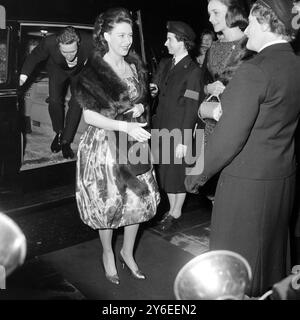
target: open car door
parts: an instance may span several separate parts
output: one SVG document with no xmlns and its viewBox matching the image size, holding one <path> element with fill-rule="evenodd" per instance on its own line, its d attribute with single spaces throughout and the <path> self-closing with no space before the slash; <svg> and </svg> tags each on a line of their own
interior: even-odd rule
<svg viewBox="0 0 300 320">
<path fill-rule="evenodd" d="M 44 22 L 24 21 L 5 21 L 2 17 L 0 33 L 0 213 L 13 214 L 47 205 L 54 205 L 58 202 L 74 199 L 76 159 L 64 159 L 61 153 L 52 153 L 50 147 L 51 142 L 54 136 L 48 109 L 49 83 L 49 77 L 45 64 L 41 63 L 36 69 L 30 80 L 26 81 L 27 85 L 19 87 L 19 74 L 25 59 L 31 51 L 44 37 L 57 32 L 68 25 L 89 33 L 93 31 L 93 26 L 66 22 L 62 23 L 48 21 Z M 86 126 L 82 116 L 72 147 L 75 155 L 80 137 Z M 67 89 L 65 101 L 65 111 L 67 110 L 70 94 Z"/>
<path fill-rule="evenodd" d="M 0 6 L 1 15 L 0 16 L 1 21 L 0 36 L 0 151 L 0 188 L 14 180 L 19 171 L 22 160 L 22 142 L 20 126 L 19 107 L 17 93 L 17 70 L 16 47 L 14 44 L 18 42 L 17 35 L 13 30 L 12 26 L 6 25 L 5 16 L 5 8 Z"/>
</svg>

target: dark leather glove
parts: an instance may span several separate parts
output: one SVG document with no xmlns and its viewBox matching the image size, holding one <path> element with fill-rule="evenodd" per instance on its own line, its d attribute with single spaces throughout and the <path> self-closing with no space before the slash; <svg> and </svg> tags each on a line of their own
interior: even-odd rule
<svg viewBox="0 0 300 320">
<path fill-rule="evenodd" d="M 199 187 L 205 184 L 207 180 L 207 176 L 203 173 L 204 169 L 203 157 L 199 157 L 196 162 L 195 166 L 191 168 L 190 167 L 186 173 L 185 184 L 185 185 L 187 192 L 194 193 L 196 194 L 199 193 Z"/>
<path fill-rule="evenodd" d="M 197 194 L 199 193 L 199 190 L 198 190 L 201 185 L 200 182 L 200 175 L 187 175 L 185 179 L 185 187 L 187 191 L 187 192 Z"/>
</svg>

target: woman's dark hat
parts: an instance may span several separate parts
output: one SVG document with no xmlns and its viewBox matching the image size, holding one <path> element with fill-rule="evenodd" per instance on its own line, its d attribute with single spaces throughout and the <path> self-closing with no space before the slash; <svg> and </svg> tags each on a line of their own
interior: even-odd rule
<svg viewBox="0 0 300 320">
<path fill-rule="evenodd" d="M 189 25 L 184 22 L 180 21 L 169 21 L 167 24 L 167 28 L 168 32 L 176 34 L 176 35 L 186 37 L 188 40 L 193 41 L 194 41 L 196 36 L 193 30 Z"/>
<path fill-rule="evenodd" d="M 261 5 L 267 8 L 272 10 L 283 24 L 284 24 L 287 30 L 289 30 L 293 29 L 292 22 L 293 19 L 295 15 L 295 11 L 293 10 L 294 6 L 293 0 L 257 0 L 256 3 Z"/>
</svg>

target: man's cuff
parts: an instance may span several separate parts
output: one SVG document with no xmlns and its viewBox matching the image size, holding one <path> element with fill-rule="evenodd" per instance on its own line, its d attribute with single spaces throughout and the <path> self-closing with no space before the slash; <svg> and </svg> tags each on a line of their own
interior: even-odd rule
<svg viewBox="0 0 300 320">
<path fill-rule="evenodd" d="M 24 74 L 20 74 L 20 80 L 24 82 L 27 80 L 28 76 Z"/>
</svg>

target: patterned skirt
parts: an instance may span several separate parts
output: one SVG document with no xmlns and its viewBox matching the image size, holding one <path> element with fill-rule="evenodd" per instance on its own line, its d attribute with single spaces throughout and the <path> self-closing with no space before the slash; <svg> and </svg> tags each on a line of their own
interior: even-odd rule
<svg viewBox="0 0 300 320">
<path fill-rule="evenodd" d="M 80 142 L 77 155 L 76 186 L 76 196 L 77 204 L 80 216 L 83 222 L 94 229 L 115 229 L 124 226 L 144 222 L 149 220 L 156 214 L 157 206 L 160 201 L 160 196 L 153 169 L 136 177 L 147 184 L 149 190 L 149 194 L 143 198 L 139 197 L 128 188 L 124 194 L 120 193 L 115 182 L 116 178 L 113 168 L 115 164 L 115 160 L 110 151 L 105 130 L 89 126 L 82 136 Z"/>
</svg>

